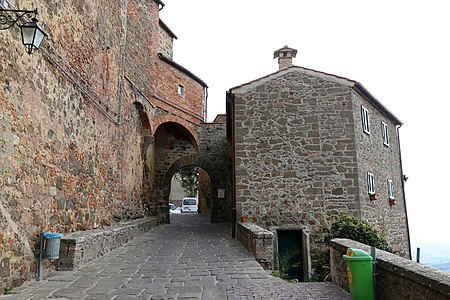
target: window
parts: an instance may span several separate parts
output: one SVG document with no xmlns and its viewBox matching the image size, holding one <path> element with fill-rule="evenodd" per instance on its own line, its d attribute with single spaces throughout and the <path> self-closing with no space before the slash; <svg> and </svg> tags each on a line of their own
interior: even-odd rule
<svg viewBox="0 0 450 300">
<path fill-rule="evenodd" d="M 369 112 L 365 107 L 361 106 L 361 111 L 362 123 L 363 131 L 368 134 L 370 134 L 370 125 L 369 116 Z"/>
<path fill-rule="evenodd" d="M 367 174 L 367 178 L 368 192 L 371 195 L 375 194 L 374 176 L 372 173 L 368 172 Z"/>
<path fill-rule="evenodd" d="M 387 183 L 388 195 L 389 199 L 395 199 L 394 192 L 394 188 L 393 181 L 389 179 L 388 178 Z"/>
<path fill-rule="evenodd" d="M 1 0 L 1 3 L 4 9 L 8 9 L 8 4 L 9 4 L 7 0 Z"/>
<path fill-rule="evenodd" d="M 381 123 L 382 125 L 382 133 L 383 143 L 385 146 L 389 146 L 389 142 L 388 127 L 387 123 L 386 123 L 382 121 Z"/>
<path fill-rule="evenodd" d="M 183 85 L 179 84 L 178 85 L 178 95 L 183 96 L 184 96 L 185 92 L 185 89 Z"/>
</svg>

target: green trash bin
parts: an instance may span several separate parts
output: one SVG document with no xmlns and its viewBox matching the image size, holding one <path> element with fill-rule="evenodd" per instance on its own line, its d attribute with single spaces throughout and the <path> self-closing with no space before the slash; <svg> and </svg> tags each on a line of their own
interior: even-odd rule
<svg viewBox="0 0 450 300">
<path fill-rule="evenodd" d="M 373 300 L 374 298 L 373 278 L 372 271 L 372 257 L 366 252 L 362 250 L 354 248 L 348 248 L 346 255 L 343 255 L 343 258 L 346 262 L 347 268 L 347 275 L 349 283 L 350 292 L 353 300 Z"/>
</svg>

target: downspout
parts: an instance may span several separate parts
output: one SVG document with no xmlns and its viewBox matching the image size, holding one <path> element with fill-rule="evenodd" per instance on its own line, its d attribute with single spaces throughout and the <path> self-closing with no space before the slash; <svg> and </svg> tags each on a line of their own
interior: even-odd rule
<svg viewBox="0 0 450 300">
<path fill-rule="evenodd" d="M 233 189 L 232 208 L 233 206 L 232 217 L 234 226 L 233 227 L 235 231 L 234 238 L 236 235 L 236 214 L 237 210 L 236 205 L 236 173 L 235 169 L 236 167 L 236 163 L 235 138 L 235 101 L 234 94 L 231 94 L 232 106 L 232 177 Z"/>
<path fill-rule="evenodd" d="M 160 0 L 156 0 L 156 1 L 160 7 L 159 6 L 159 11 L 161 11 L 165 6 L 165 4 Z"/>
<path fill-rule="evenodd" d="M 404 197 L 404 206 L 406 222 L 408 238 L 409 260 L 410 259 L 412 259 L 411 245 L 410 234 L 408 216 L 407 211 L 406 200 L 405 187 L 405 183 L 403 171 L 402 160 L 401 154 L 400 143 L 399 130 L 402 125 L 403 124 L 401 124 L 396 127 L 398 144 L 399 155 L 400 165 L 401 177 L 402 189 Z"/>
<path fill-rule="evenodd" d="M 204 107 L 204 122 L 207 122 L 207 107 L 208 91 L 208 87 L 203 88 L 205 89 Z"/>
<path fill-rule="evenodd" d="M 232 162 L 232 190 L 231 194 L 232 198 L 232 238 L 236 238 L 236 228 L 237 222 L 236 217 L 237 213 L 236 208 L 236 191 L 235 156 L 235 102 L 234 93 L 233 95 L 230 89 L 227 93 L 227 102 L 229 102 L 231 107 L 230 108 L 231 111 L 227 111 L 227 115 L 229 112 L 231 115 L 230 121 L 231 125 L 231 146 L 230 153 Z M 227 120 L 228 122 L 228 117 Z"/>
</svg>

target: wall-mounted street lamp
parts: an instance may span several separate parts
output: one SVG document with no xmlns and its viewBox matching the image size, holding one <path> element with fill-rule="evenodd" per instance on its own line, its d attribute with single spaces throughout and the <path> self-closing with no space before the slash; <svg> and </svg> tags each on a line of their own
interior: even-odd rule
<svg viewBox="0 0 450 300">
<path fill-rule="evenodd" d="M 38 49 L 40 45 L 43 40 L 47 35 L 44 31 L 38 24 L 37 17 L 38 13 L 37 9 L 33 10 L 20 10 L 4 9 L 0 6 L 0 30 L 5 30 L 11 28 L 15 23 L 21 30 L 22 42 L 25 47 L 28 54 L 32 54 L 34 49 Z M 31 18 L 31 22 L 25 22 L 22 24 L 17 23 L 25 16 Z"/>
</svg>

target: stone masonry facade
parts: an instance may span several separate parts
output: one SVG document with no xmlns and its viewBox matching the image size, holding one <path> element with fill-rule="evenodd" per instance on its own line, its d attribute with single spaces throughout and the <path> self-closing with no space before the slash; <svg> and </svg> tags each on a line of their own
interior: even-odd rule
<svg viewBox="0 0 450 300">
<path fill-rule="evenodd" d="M 19 29 L 15 27 L 0 33 L 0 70 L 2 74 L 0 94 L 0 292 L 36 276 L 37 266 L 39 232 L 59 232 L 65 234 L 107 227 L 114 224 L 149 216 L 156 217 L 157 222 L 168 222 L 167 172 L 194 162 L 191 158 L 198 157 L 205 109 L 207 84 L 172 60 L 174 35 L 159 18 L 159 10 L 165 5 L 160 1 L 71 1 L 56 2 L 40 0 L 32 2 L 39 10 L 40 24 L 49 35 L 39 50 L 29 56 L 21 43 Z M 217 220 L 229 220 L 228 214 L 220 215 L 231 206 L 223 203 L 213 206 Z M 30 2 L 20 0 L 11 2 L 10 8 L 29 8 Z M 205 160 L 202 165 L 211 165 L 204 169 L 219 174 L 220 170 Z M 210 174 L 217 187 L 227 185 Z M 46 259 L 43 268 L 50 270 L 55 265 Z M 228 155 L 222 166 L 227 167 Z"/>
<path fill-rule="evenodd" d="M 345 212 L 368 221 L 385 235 L 397 254 L 409 258 L 409 240 L 397 129 L 401 123 L 390 113 L 358 83 L 348 79 L 300 67 L 291 66 L 264 77 L 231 89 L 232 103 L 231 114 L 237 220 L 246 215 L 251 221 L 275 234 L 279 230 L 300 230 L 308 237 L 302 251 L 311 255 L 305 265 L 314 261 L 317 248 L 323 247 L 325 229 L 331 225 L 333 215 Z M 361 105 L 369 108 L 372 130 L 370 135 L 362 132 Z M 367 172 L 375 174 L 377 200 L 370 200 L 367 184 Z M 390 141 L 389 147 L 384 146 L 381 136 L 381 120 L 387 123 Z M 386 179 L 392 179 L 395 189 L 395 206 L 387 197 Z M 274 256 L 278 246 L 274 243 Z"/>
</svg>

